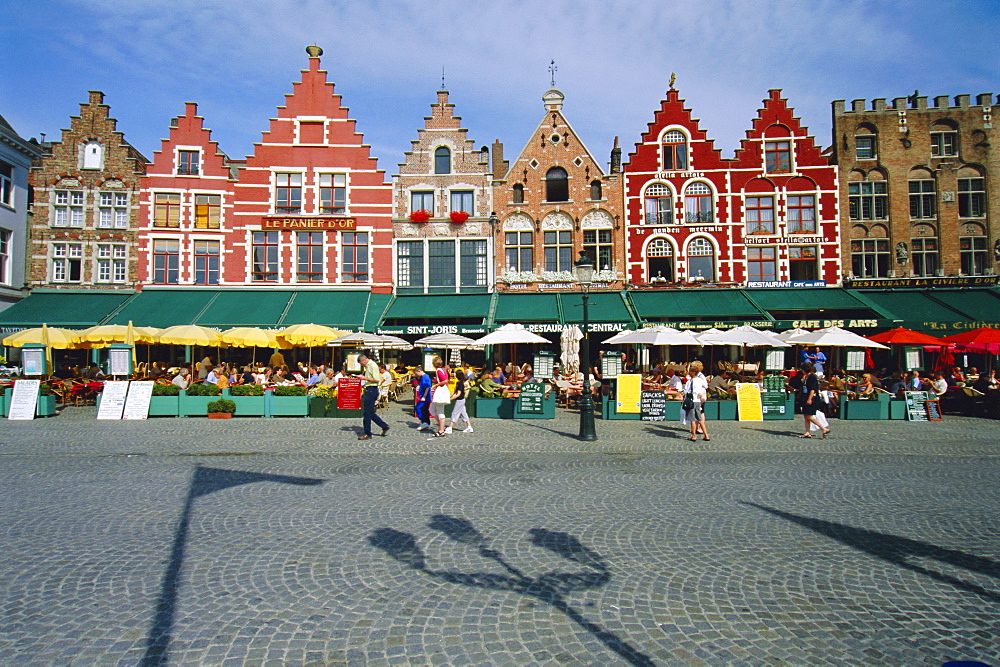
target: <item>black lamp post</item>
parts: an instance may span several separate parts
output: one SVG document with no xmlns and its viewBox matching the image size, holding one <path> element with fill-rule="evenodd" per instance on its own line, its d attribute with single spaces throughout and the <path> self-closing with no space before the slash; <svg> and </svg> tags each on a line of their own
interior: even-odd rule
<svg viewBox="0 0 1000 667">
<path fill-rule="evenodd" d="M 594 405 L 590 383 L 589 318 L 589 290 L 593 281 L 594 267 L 593 261 L 587 256 L 585 251 L 580 251 L 580 259 L 573 265 L 573 273 L 575 281 L 582 287 L 583 309 L 583 337 L 581 343 L 581 362 L 584 367 L 583 382 L 583 390 L 580 402 L 580 426 L 579 439 L 585 441 L 596 441 L 597 437 L 595 428 Z"/>
</svg>

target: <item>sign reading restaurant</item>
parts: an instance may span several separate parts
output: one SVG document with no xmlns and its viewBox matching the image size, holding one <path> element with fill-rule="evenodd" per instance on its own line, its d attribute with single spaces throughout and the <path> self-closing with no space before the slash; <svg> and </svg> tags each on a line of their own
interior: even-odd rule
<svg viewBox="0 0 1000 667">
<path fill-rule="evenodd" d="M 855 289 L 862 288 L 927 287 L 967 287 L 996 285 L 1000 276 L 992 276 L 929 277 L 897 278 L 862 279 L 848 279 L 844 281 L 846 287 Z"/>
<path fill-rule="evenodd" d="M 296 230 L 355 230 L 356 219 L 352 217 L 309 217 L 287 216 L 267 216 L 262 219 L 262 228 L 269 230 L 291 229 Z"/>
</svg>

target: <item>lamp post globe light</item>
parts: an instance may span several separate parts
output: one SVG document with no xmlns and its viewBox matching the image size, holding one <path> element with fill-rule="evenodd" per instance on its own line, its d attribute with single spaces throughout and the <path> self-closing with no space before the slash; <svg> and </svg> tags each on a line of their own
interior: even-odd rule
<svg viewBox="0 0 1000 667">
<path fill-rule="evenodd" d="M 585 251 L 580 251 L 580 258 L 573 266 L 574 281 L 582 287 L 583 325 L 583 337 L 581 343 L 581 363 L 584 367 L 583 388 L 580 404 L 580 426 L 579 439 L 583 441 L 596 441 L 597 437 L 595 428 L 594 405 L 590 383 L 589 319 L 589 290 L 593 281 L 594 269 L 594 262 L 587 256 Z"/>
</svg>

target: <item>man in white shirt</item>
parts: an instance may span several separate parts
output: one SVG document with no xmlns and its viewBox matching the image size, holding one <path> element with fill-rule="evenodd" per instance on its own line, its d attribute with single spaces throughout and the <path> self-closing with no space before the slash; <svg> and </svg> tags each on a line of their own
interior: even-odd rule
<svg viewBox="0 0 1000 667">
<path fill-rule="evenodd" d="M 931 383 L 931 388 L 936 396 L 939 397 L 943 396 L 948 390 L 948 384 L 942 372 L 935 372 L 933 381 Z"/>
<path fill-rule="evenodd" d="M 363 433 L 357 440 L 367 440 L 372 438 L 371 425 L 373 421 L 382 428 L 382 437 L 386 436 L 390 429 L 389 425 L 376 414 L 376 405 L 379 394 L 379 383 L 381 379 L 381 374 L 377 363 L 369 358 L 366 354 L 362 353 L 357 358 L 363 369 L 363 393 L 362 398 L 363 420 Z"/>
<path fill-rule="evenodd" d="M 190 371 L 186 368 L 181 368 L 175 377 L 173 378 L 172 383 L 181 389 L 185 389 L 189 386 Z"/>
</svg>

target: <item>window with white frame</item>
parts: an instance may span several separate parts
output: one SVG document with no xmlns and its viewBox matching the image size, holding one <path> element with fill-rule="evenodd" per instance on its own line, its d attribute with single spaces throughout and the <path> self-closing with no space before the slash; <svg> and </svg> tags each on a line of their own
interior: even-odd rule
<svg viewBox="0 0 1000 667">
<path fill-rule="evenodd" d="M 645 195 L 645 209 L 644 224 L 649 225 L 668 225 L 673 223 L 673 211 L 672 194 L 667 185 L 660 183 L 654 183 L 647 187 Z"/>
<path fill-rule="evenodd" d="M 10 284 L 10 248 L 11 230 L 0 229 L 0 284 Z"/>
<path fill-rule="evenodd" d="M 399 241 L 397 245 L 397 288 L 422 288 L 424 283 L 424 241 Z"/>
<path fill-rule="evenodd" d="M 788 233 L 815 233 L 817 229 L 816 224 L 816 214 L 815 195 L 810 194 L 806 195 L 788 195 L 786 207 Z"/>
<path fill-rule="evenodd" d="M 84 192 L 75 190 L 70 191 L 64 190 L 55 190 L 52 195 L 54 200 L 52 226 L 57 227 L 69 227 L 82 228 L 84 221 Z"/>
<path fill-rule="evenodd" d="M 346 185 L 347 175 L 342 173 L 334 174 L 320 174 L 320 213 L 325 214 L 344 214 L 346 210 L 347 189 Z"/>
<path fill-rule="evenodd" d="M 776 248 L 769 246 L 752 246 L 747 249 L 747 259 L 748 281 L 753 282 L 769 282 L 777 280 Z"/>
<path fill-rule="evenodd" d="M 931 155 L 934 157 L 953 157 L 958 155 L 958 133 L 949 128 L 943 131 L 933 131 L 930 133 L 931 145 Z M 934 126 L 940 128 L 944 126 Z"/>
<path fill-rule="evenodd" d="M 985 206 L 986 202 L 984 182 L 984 178 L 958 178 L 958 199 L 959 217 L 981 217 L 985 216 Z"/>
<path fill-rule="evenodd" d="M 12 207 L 14 206 L 13 169 L 13 165 L 0 160 L 0 204 Z"/>
<path fill-rule="evenodd" d="M 911 179 L 909 182 L 909 195 L 910 219 L 926 219 L 935 217 L 935 181 L 932 179 Z"/>
<path fill-rule="evenodd" d="M 454 190 L 450 192 L 450 202 L 451 206 L 450 211 L 453 212 L 460 211 L 474 214 L 474 192 L 470 190 Z"/>
<path fill-rule="evenodd" d="M 460 288 L 487 288 L 488 270 L 487 243 L 485 239 L 460 240 Z"/>
<path fill-rule="evenodd" d="M 128 227 L 129 217 L 129 196 L 127 192 L 106 192 L 102 191 L 99 195 L 98 222 L 98 228 L 116 228 L 123 229 Z"/>
<path fill-rule="evenodd" d="M 220 270 L 220 242 L 212 240 L 196 240 L 194 244 L 194 283 L 201 285 L 218 285 Z"/>
<path fill-rule="evenodd" d="M 200 150 L 178 150 L 177 155 L 177 175 L 198 175 L 200 172 Z"/>
<path fill-rule="evenodd" d="M 278 278 L 278 265 L 279 233 L 275 231 L 253 231 L 252 236 L 252 281 L 276 282 Z"/>
<path fill-rule="evenodd" d="M 688 169 L 688 160 L 687 137 L 680 131 L 673 130 L 666 132 L 663 136 L 661 146 L 661 154 L 662 168 L 665 170 L 678 170 L 680 171 Z"/>
<path fill-rule="evenodd" d="M 685 214 L 687 223 L 710 223 L 714 221 L 713 202 L 712 190 L 705 182 L 695 182 L 688 185 L 685 191 Z"/>
<path fill-rule="evenodd" d="M 818 256 L 816 246 L 791 246 L 788 248 L 789 256 L 789 279 L 794 281 L 799 280 L 818 280 L 818 264 L 817 260 Z"/>
<path fill-rule="evenodd" d="M 877 155 L 877 135 L 865 128 L 861 128 L 855 136 L 855 157 L 860 160 L 875 159 Z"/>
<path fill-rule="evenodd" d="M 369 236 L 367 232 L 343 232 L 341 236 L 341 273 L 343 282 L 368 282 L 370 266 L 369 259 L 370 254 L 369 241 Z"/>
<path fill-rule="evenodd" d="M 985 235 L 979 235 L 975 236 L 962 236 L 959 238 L 960 246 L 960 254 L 962 275 L 984 275 L 989 264 L 989 257 L 987 249 L 987 239 Z"/>
<path fill-rule="evenodd" d="M 174 228 L 179 227 L 180 222 L 181 196 L 177 193 L 153 193 L 154 204 L 153 227 Z"/>
<path fill-rule="evenodd" d="M 442 290 L 453 291 L 456 283 L 455 254 L 456 249 L 454 239 L 436 241 L 429 241 L 427 250 L 428 264 L 428 289 L 433 290 Z"/>
<path fill-rule="evenodd" d="M 932 236 L 927 236 L 918 238 L 911 238 L 911 256 L 913 264 L 913 272 L 915 276 L 928 277 L 936 275 L 939 264 L 938 255 L 938 247 L 937 238 Z"/>
<path fill-rule="evenodd" d="M 415 211 L 422 210 L 427 211 L 433 218 L 435 214 L 434 199 L 434 191 L 411 191 L 410 204 L 411 213 Z"/>
<path fill-rule="evenodd" d="M 851 239 L 852 272 L 854 277 L 861 278 L 872 278 L 887 277 L 890 266 L 889 240 L 884 238 L 867 238 L 863 239 Z"/>
<path fill-rule="evenodd" d="M 745 200 L 745 210 L 746 234 L 773 234 L 775 230 L 774 221 L 774 198 L 771 194 L 763 196 L 748 196 Z"/>
<path fill-rule="evenodd" d="M 434 174 L 447 174 L 451 173 L 451 152 L 449 148 L 444 146 L 440 146 L 435 149 L 434 158 Z"/>
<path fill-rule="evenodd" d="M 82 281 L 82 243 L 52 243 L 52 259 L 51 263 L 52 269 L 52 281 L 62 283 L 78 283 Z"/>
<path fill-rule="evenodd" d="M 544 255 L 544 267 L 546 271 L 556 272 L 561 271 L 570 271 L 572 267 L 572 232 L 567 230 L 543 231 Z"/>
<path fill-rule="evenodd" d="M 765 141 L 764 145 L 765 159 L 765 169 L 767 173 L 787 173 L 792 171 L 791 141 L 787 139 Z"/>
<path fill-rule="evenodd" d="M 297 278 L 299 282 L 323 282 L 324 232 L 316 232 L 296 232 Z"/>
<path fill-rule="evenodd" d="M 883 220 L 888 218 L 888 201 L 886 181 L 882 180 L 850 182 L 848 187 L 850 220 Z"/>
<path fill-rule="evenodd" d="M 529 272 L 534 270 L 533 261 L 533 254 L 534 244 L 532 231 L 505 232 L 505 254 L 507 270 L 517 272 Z"/>
<path fill-rule="evenodd" d="M 674 267 L 673 248 L 665 238 L 654 238 L 649 243 L 646 250 L 647 264 L 647 274 L 649 282 L 653 284 L 674 283 Z"/>
<path fill-rule="evenodd" d="M 688 270 L 687 275 L 689 281 L 713 281 L 715 277 L 715 249 L 711 242 L 705 238 L 699 237 L 690 241 L 687 247 L 687 260 Z"/>
<path fill-rule="evenodd" d="M 275 173 L 274 209 L 276 213 L 293 214 L 302 213 L 302 173 Z"/>
<path fill-rule="evenodd" d="M 202 229 L 216 229 L 220 228 L 222 205 L 222 200 L 221 195 L 205 194 L 195 194 L 194 224 L 195 228 Z"/>
<path fill-rule="evenodd" d="M 126 283 L 127 271 L 127 248 L 125 244 L 97 243 L 97 283 Z"/>
<path fill-rule="evenodd" d="M 593 261 L 596 270 L 611 270 L 613 260 L 612 247 L 612 229 L 589 229 L 583 231 L 583 249 L 588 257 Z"/>
<path fill-rule="evenodd" d="M 153 284 L 179 284 L 179 253 L 180 241 L 173 239 L 153 239 Z"/>
</svg>

